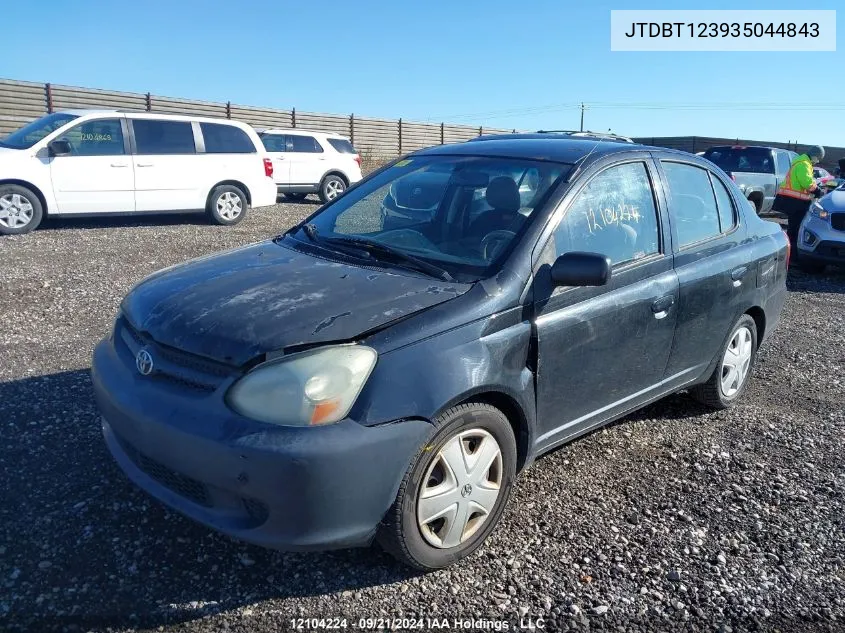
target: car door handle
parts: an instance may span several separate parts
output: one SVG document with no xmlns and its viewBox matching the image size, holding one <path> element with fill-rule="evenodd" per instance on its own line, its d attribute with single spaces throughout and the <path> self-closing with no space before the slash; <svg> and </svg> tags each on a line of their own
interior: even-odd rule
<svg viewBox="0 0 845 633">
<path fill-rule="evenodd" d="M 153 165 L 154 164 L 146 163 L 137 163 L 137 166 L 140 167 L 152 167 Z"/>
<path fill-rule="evenodd" d="M 110 166 L 114 168 L 125 168 L 129 166 L 128 164 L 124 163 L 111 163 L 111 165 Z"/>
<path fill-rule="evenodd" d="M 663 318 L 667 312 L 674 304 L 675 300 L 673 295 L 667 295 L 656 300 L 652 303 L 651 308 L 657 319 L 658 318 Z"/>
<path fill-rule="evenodd" d="M 748 271 L 748 266 L 743 266 L 735 269 L 731 272 L 731 278 L 733 282 L 734 287 L 738 287 L 742 284 L 742 279 Z"/>
</svg>

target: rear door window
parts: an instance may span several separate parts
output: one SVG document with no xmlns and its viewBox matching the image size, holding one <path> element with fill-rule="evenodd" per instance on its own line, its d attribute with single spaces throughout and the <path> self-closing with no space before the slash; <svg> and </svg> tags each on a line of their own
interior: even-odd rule
<svg viewBox="0 0 845 633">
<path fill-rule="evenodd" d="M 322 148 L 314 137 L 310 136 L 296 135 L 288 135 L 288 151 L 294 152 L 311 153 L 319 153 L 324 152 Z"/>
<path fill-rule="evenodd" d="M 244 130 L 232 125 L 208 123 L 200 123 L 200 127 L 202 132 L 206 153 L 254 153 L 256 150 L 252 141 Z"/>
<path fill-rule="evenodd" d="M 703 157 L 714 163 L 727 172 L 770 173 L 774 173 L 774 162 L 771 149 L 757 147 L 716 147 L 706 151 Z"/>
<path fill-rule="evenodd" d="M 135 119 L 131 120 L 133 128 L 137 155 L 195 154 L 196 150 L 192 126 L 190 122 L 184 121 L 173 121 L 146 119 Z"/>
<path fill-rule="evenodd" d="M 286 144 L 286 136 L 279 134 L 262 134 L 261 138 L 265 148 L 269 152 L 283 152 L 287 151 Z"/>
<path fill-rule="evenodd" d="M 789 170 L 791 163 L 789 154 L 786 152 L 777 152 L 776 155 L 778 169 L 778 173 L 785 175 L 788 170 Z"/>
<path fill-rule="evenodd" d="M 708 171 L 699 167 L 682 163 L 667 161 L 661 161 L 671 196 L 670 210 L 672 222 L 675 228 L 680 248 L 718 236 L 721 232 L 720 215 Z"/>
</svg>

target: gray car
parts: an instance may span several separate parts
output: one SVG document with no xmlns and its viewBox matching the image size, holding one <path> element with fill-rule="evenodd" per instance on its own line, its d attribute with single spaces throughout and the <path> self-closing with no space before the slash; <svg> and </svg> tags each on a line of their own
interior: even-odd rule
<svg viewBox="0 0 845 633">
<path fill-rule="evenodd" d="M 703 157 L 721 167 L 736 183 L 758 213 L 766 213 L 771 210 L 779 183 L 783 181 L 797 153 L 777 148 L 760 146 L 714 146 L 705 151 Z"/>
<path fill-rule="evenodd" d="M 797 258 L 804 270 L 813 273 L 822 273 L 827 265 L 845 266 L 845 183 L 820 199 L 811 203 L 808 212 L 800 225 L 797 249 Z"/>
</svg>

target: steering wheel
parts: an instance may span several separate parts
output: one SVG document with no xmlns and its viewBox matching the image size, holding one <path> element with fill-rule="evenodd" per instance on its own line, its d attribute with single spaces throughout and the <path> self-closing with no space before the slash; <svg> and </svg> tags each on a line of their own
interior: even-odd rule
<svg viewBox="0 0 845 633">
<path fill-rule="evenodd" d="M 516 233 L 512 231 L 503 229 L 491 231 L 481 240 L 480 247 L 483 258 L 488 261 L 492 261 L 498 254 L 498 250 L 505 246 L 516 237 Z"/>
</svg>

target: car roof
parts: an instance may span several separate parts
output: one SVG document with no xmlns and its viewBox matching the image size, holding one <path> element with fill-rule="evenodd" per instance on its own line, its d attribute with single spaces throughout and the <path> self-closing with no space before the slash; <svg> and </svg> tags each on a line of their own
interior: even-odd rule
<svg viewBox="0 0 845 633">
<path fill-rule="evenodd" d="M 319 136 L 321 137 L 343 139 L 348 140 L 349 137 L 339 133 L 310 130 L 301 128 L 263 128 L 257 131 L 262 134 L 282 134 L 305 135 Z"/>
<path fill-rule="evenodd" d="M 467 142 L 435 146 L 418 151 L 414 155 L 451 155 L 484 156 L 545 160 L 564 163 L 573 164 L 589 156 L 596 158 L 612 154 L 639 151 L 673 151 L 631 143 L 588 138 L 571 138 L 558 135 L 521 135 L 505 135 L 496 139 L 488 139 L 483 142 Z"/>
<path fill-rule="evenodd" d="M 69 114 L 77 116 L 104 116 L 118 114 L 128 115 L 137 118 L 161 119 L 177 121 L 193 121 L 207 123 L 214 123 L 234 125 L 241 128 L 251 128 L 245 123 L 239 120 L 226 118 L 179 114 L 174 114 L 163 112 L 152 112 L 135 110 L 117 109 L 66 109 L 58 113 Z"/>
</svg>

